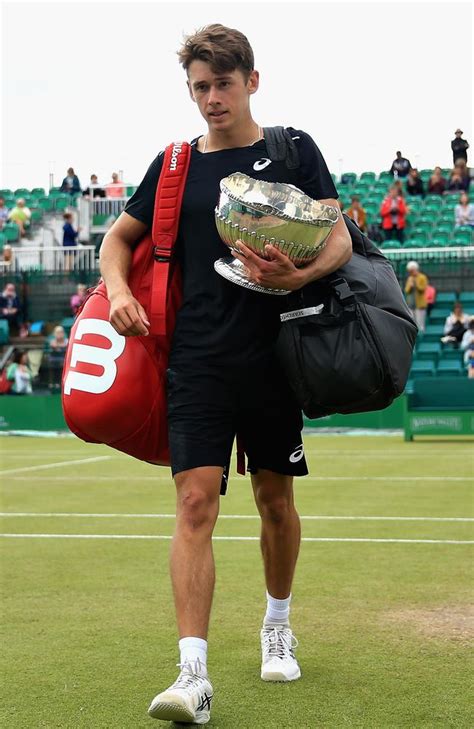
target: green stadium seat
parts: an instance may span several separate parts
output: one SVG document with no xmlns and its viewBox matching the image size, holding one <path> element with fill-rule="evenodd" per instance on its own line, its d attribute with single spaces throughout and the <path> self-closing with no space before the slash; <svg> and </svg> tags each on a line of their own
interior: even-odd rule
<svg viewBox="0 0 474 729">
<path fill-rule="evenodd" d="M 438 210 L 431 210 L 423 208 L 420 212 L 417 218 L 416 222 L 418 226 L 421 226 L 427 224 L 427 227 L 429 227 L 430 231 L 435 227 L 438 216 Z"/>
<path fill-rule="evenodd" d="M 7 320 L 5 319 L 0 319 L 0 344 L 3 345 L 8 343 L 9 339 L 9 324 Z"/>
<path fill-rule="evenodd" d="M 39 197 L 37 200 L 37 205 L 45 212 L 50 212 L 54 210 L 54 198 L 51 198 L 47 196 L 42 196 L 44 197 Z"/>
<path fill-rule="evenodd" d="M 453 231 L 453 226 L 452 224 L 442 223 L 438 223 L 434 232 L 437 234 L 442 234 L 447 233 L 451 238 Z"/>
<path fill-rule="evenodd" d="M 15 242 L 19 241 L 20 237 L 19 229 L 16 223 L 11 222 L 5 224 L 2 230 L 3 234 L 7 237 L 8 242 Z"/>
<path fill-rule="evenodd" d="M 136 191 L 137 187 L 133 186 L 128 186 L 126 189 L 126 196 L 131 197 L 134 193 Z M 337 179 L 336 175 L 332 172 L 331 176 L 333 180 L 334 184 L 336 184 Z"/>
<path fill-rule="evenodd" d="M 426 238 L 424 237 L 422 238 L 410 238 L 405 240 L 403 244 L 403 248 L 406 249 L 419 248 L 424 247 L 426 242 Z"/>
<path fill-rule="evenodd" d="M 344 185 L 353 185 L 354 183 L 357 179 L 357 174 L 353 172 L 345 172 L 341 174 L 341 179 L 339 184 Z"/>
<path fill-rule="evenodd" d="M 60 194 L 55 197 L 54 202 L 54 209 L 59 212 L 66 210 L 66 208 L 70 207 L 71 203 L 71 197 L 66 194 Z"/>
<path fill-rule="evenodd" d="M 31 210 L 31 222 L 34 223 L 38 223 L 42 221 L 43 215 L 44 214 L 42 208 L 35 208 Z"/>
<path fill-rule="evenodd" d="M 436 362 L 432 360 L 421 361 L 415 360 L 412 364 L 409 374 L 410 378 L 427 377 L 436 377 Z"/>
<path fill-rule="evenodd" d="M 434 324 L 436 323 L 444 325 L 446 319 L 452 312 L 452 307 L 450 308 L 441 306 L 439 307 L 435 304 L 434 308 L 430 311 L 429 320 L 430 324 Z"/>
<path fill-rule="evenodd" d="M 376 181 L 393 182 L 393 175 L 388 171 L 383 171 L 379 173 L 378 180 Z"/>
<path fill-rule="evenodd" d="M 445 247 L 449 244 L 450 238 L 448 234 L 446 233 L 441 234 L 435 233 L 432 238 L 431 241 L 432 246 L 437 247 Z"/>
<path fill-rule="evenodd" d="M 443 328 L 444 322 L 441 324 L 434 324 L 428 323 L 425 328 L 423 335 L 423 342 L 440 342 L 441 338 L 443 335 Z"/>
<path fill-rule="evenodd" d="M 62 327 L 63 327 L 65 331 L 67 336 L 69 337 L 71 329 L 74 323 L 75 319 L 74 317 L 66 317 L 62 319 L 60 323 Z"/>
<path fill-rule="evenodd" d="M 454 229 L 453 234 L 453 238 L 459 241 L 463 241 L 458 244 L 463 245 L 474 245 L 474 240 L 473 231 L 470 227 L 464 226 L 459 226 Z"/>
<path fill-rule="evenodd" d="M 402 244 L 397 240 L 385 240 L 380 247 L 383 250 L 391 250 L 389 249 L 395 250 L 402 248 Z"/>
<path fill-rule="evenodd" d="M 434 170 L 425 168 L 419 171 L 419 175 L 423 181 L 423 182 L 427 182 L 432 175 Z"/>
<path fill-rule="evenodd" d="M 62 193 L 60 188 L 58 187 L 51 187 L 49 191 L 49 196 L 52 197 L 56 197 L 56 196 L 64 194 L 65 193 Z"/>
<path fill-rule="evenodd" d="M 35 197 L 41 197 L 45 195 L 45 189 L 41 187 L 36 187 L 38 188 L 33 188 L 31 191 L 31 195 Z"/>
<path fill-rule="evenodd" d="M 463 366 L 460 361 L 448 360 L 443 360 L 438 361 L 437 370 L 437 374 L 441 376 L 463 376 L 466 374 Z"/>
<path fill-rule="evenodd" d="M 0 253 L 3 253 L 4 247 L 8 242 L 8 240 L 6 236 L 2 233 L 0 231 Z"/>
<path fill-rule="evenodd" d="M 462 292 L 461 292 L 458 299 L 462 304 L 464 308 L 466 308 L 470 307 L 474 310 L 474 291 L 464 291 Z"/>
<path fill-rule="evenodd" d="M 416 350 L 416 361 L 427 361 L 432 360 L 437 362 L 441 356 L 442 350 L 442 346 L 440 342 L 437 343 L 433 342 L 428 342 L 422 341 L 418 346 Z"/>
<path fill-rule="evenodd" d="M 461 349 L 453 347 L 449 345 L 444 345 L 441 354 L 440 361 L 450 361 L 463 362 L 463 353 Z"/>
<path fill-rule="evenodd" d="M 449 225 L 453 228 L 455 219 L 453 210 L 447 210 L 443 208 L 440 213 L 438 220 L 438 224 L 444 224 Z"/>
<path fill-rule="evenodd" d="M 429 206 L 439 208 L 443 207 L 444 199 L 442 195 L 427 194 L 424 200 L 424 207 Z"/>
<path fill-rule="evenodd" d="M 17 197 L 23 197 L 28 196 L 30 195 L 30 191 L 26 188 L 17 188 L 14 192 L 14 196 Z"/>
<path fill-rule="evenodd" d="M 367 180 L 371 182 L 372 183 L 376 181 L 376 173 L 372 171 L 365 171 L 360 174 L 360 180 Z"/>
<path fill-rule="evenodd" d="M 438 292 L 436 296 L 436 306 L 452 307 L 457 300 L 458 300 L 456 292 Z"/>
<path fill-rule="evenodd" d="M 14 197 L 14 194 L 12 190 L 7 188 L 2 188 L 4 189 L 0 189 L 0 197 L 6 198 L 7 197 Z"/>
</svg>

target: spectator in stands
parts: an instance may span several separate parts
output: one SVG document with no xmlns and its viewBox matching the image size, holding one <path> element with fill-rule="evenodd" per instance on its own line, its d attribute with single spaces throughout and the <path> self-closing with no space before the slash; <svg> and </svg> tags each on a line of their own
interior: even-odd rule
<svg viewBox="0 0 474 729">
<path fill-rule="evenodd" d="M 73 218 L 72 213 L 66 212 L 63 215 L 64 222 L 63 229 L 63 247 L 72 247 L 77 246 L 77 237 L 79 233 L 80 229 L 75 230 L 72 224 Z"/>
<path fill-rule="evenodd" d="M 26 206 L 24 198 L 19 198 L 16 203 L 16 207 L 12 208 L 9 214 L 8 219 L 16 223 L 19 228 L 20 236 L 25 236 L 26 232 L 26 228 L 30 225 L 31 213 L 30 209 Z"/>
<path fill-rule="evenodd" d="M 0 197 L 0 230 L 2 229 L 4 225 L 7 221 L 9 216 L 9 210 L 5 205 L 5 201 L 3 197 Z"/>
<path fill-rule="evenodd" d="M 408 261 L 406 268 L 408 276 L 405 285 L 405 291 L 407 304 L 413 315 L 419 330 L 423 332 L 425 329 L 427 305 L 428 305 L 426 291 L 429 283 L 427 276 L 420 271 L 419 264 L 415 261 Z"/>
<path fill-rule="evenodd" d="M 468 370 L 468 377 L 474 378 L 474 317 L 471 317 L 468 327 L 463 336 L 460 347 L 464 354 L 463 356 L 464 362 Z"/>
<path fill-rule="evenodd" d="M 67 176 L 64 178 L 60 187 L 60 191 L 64 193 L 71 194 L 77 193 L 81 192 L 80 182 L 72 167 L 67 169 Z"/>
<path fill-rule="evenodd" d="M 438 165 L 434 170 L 434 171 L 429 180 L 428 185 L 428 190 L 429 194 L 442 194 L 445 192 L 447 183 L 445 178 L 443 177 L 441 168 Z"/>
<path fill-rule="evenodd" d="M 391 174 L 395 177 L 403 178 L 407 177 L 408 173 L 411 168 L 411 164 L 409 160 L 403 157 L 401 151 L 396 151 L 396 159 L 394 160 L 390 169 Z"/>
<path fill-rule="evenodd" d="M 409 170 L 406 186 L 406 190 L 408 195 L 415 196 L 424 196 L 424 187 L 423 182 L 416 167 Z"/>
<path fill-rule="evenodd" d="M 49 373 L 49 388 L 58 388 L 60 385 L 62 370 L 68 342 L 64 328 L 60 324 L 53 329 L 53 335 L 48 342 L 49 351 L 48 355 Z"/>
<path fill-rule="evenodd" d="M 20 300 L 16 292 L 15 284 L 11 283 L 7 283 L 0 297 L 0 318 L 8 320 L 10 334 L 15 335 L 17 334 L 21 323 L 21 305 Z"/>
<path fill-rule="evenodd" d="M 455 167 L 451 172 L 447 187 L 447 192 L 466 191 L 469 185 L 469 180 L 463 176 L 459 168 Z"/>
<path fill-rule="evenodd" d="M 70 303 L 71 309 L 74 316 L 76 315 L 80 307 L 84 301 L 86 297 L 86 293 L 87 289 L 86 285 L 82 283 L 78 283 L 76 290 L 76 293 L 71 296 Z"/>
<path fill-rule="evenodd" d="M 428 284 L 426 288 L 427 313 L 428 317 L 434 305 L 436 298 L 437 293 L 436 289 L 432 284 Z"/>
<path fill-rule="evenodd" d="M 13 384 L 10 393 L 17 395 L 32 394 L 32 375 L 28 361 L 28 353 L 23 351 L 17 350 L 14 355 L 13 361 L 9 366 L 7 370 L 7 380 L 12 381 Z"/>
<path fill-rule="evenodd" d="M 466 140 L 462 139 L 463 131 L 458 128 L 455 132 L 455 138 L 451 142 L 451 147 L 453 154 L 453 163 L 455 166 L 457 159 L 463 159 L 467 162 L 467 150 L 470 146 Z"/>
<path fill-rule="evenodd" d="M 125 193 L 125 189 L 121 180 L 119 180 L 119 175 L 115 171 L 112 175 L 112 181 L 106 185 L 105 189 L 108 198 L 120 198 L 124 197 Z"/>
<path fill-rule="evenodd" d="M 469 189 L 471 179 L 470 176 L 470 171 L 464 159 L 458 159 L 454 167 L 454 169 L 460 174 L 465 186 L 465 190 L 468 191 Z"/>
<path fill-rule="evenodd" d="M 455 227 L 464 226 L 469 226 L 474 227 L 474 204 L 470 203 L 468 194 L 464 192 L 460 194 L 459 203 L 455 209 Z"/>
<path fill-rule="evenodd" d="M 106 194 L 105 190 L 99 186 L 98 179 L 97 175 L 92 174 L 90 178 L 90 185 L 83 192 L 83 197 L 91 197 L 91 189 L 92 191 L 92 198 L 105 198 Z"/>
<path fill-rule="evenodd" d="M 384 231 L 386 240 L 390 240 L 395 238 L 402 243 L 404 239 L 404 230 L 406 223 L 407 206 L 397 187 L 393 184 L 390 188 L 389 193 L 383 201 L 380 208 L 380 214 L 382 218 L 382 227 Z"/>
<path fill-rule="evenodd" d="M 453 308 L 453 311 L 446 319 L 444 327 L 444 336 L 440 339 L 444 343 L 452 343 L 459 346 L 468 327 L 470 320 L 470 316 L 463 311 L 462 303 L 456 301 Z"/>
<path fill-rule="evenodd" d="M 354 221 L 361 231 L 365 233 L 367 229 L 366 216 L 366 212 L 360 204 L 360 200 L 358 196 L 351 196 L 351 206 L 347 209 L 346 214 Z"/>
</svg>

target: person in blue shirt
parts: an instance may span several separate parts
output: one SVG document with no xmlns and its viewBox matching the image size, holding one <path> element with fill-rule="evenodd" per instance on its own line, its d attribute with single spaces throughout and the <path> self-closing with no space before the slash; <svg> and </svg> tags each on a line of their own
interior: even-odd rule
<svg viewBox="0 0 474 729">
<path fill-rule="evenodd" d="M 80 182 L 72 167 L 67 169 L 67 176 L 63 180 L 60 189 L 61 192 L 71 194 L 77 193 L 81 192 Z"/>
<path fill-rule="evenodd" d="M 66 212 L 63 216 L 65 222 L 63 226 L 63 247 L 69 247 L 77 245 L 77 237 L 79 233 L 79 229 L 76 231 L 73 227 L 72 223 L 73 217 L 71 213 Z"/>
</svg>

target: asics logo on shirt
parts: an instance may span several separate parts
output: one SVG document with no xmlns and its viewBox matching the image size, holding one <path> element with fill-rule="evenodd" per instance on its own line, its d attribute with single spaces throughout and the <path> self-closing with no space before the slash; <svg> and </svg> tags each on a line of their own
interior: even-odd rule
<svg viewBox="0 0 474 729">
<path fill-rule="evenodd" d="M 266 168 L 267 167 L 271 164 L 271 160 L 267 158 L 262 158 L 262 159 L 255 162 L 253 166 L 253 169 L 258 172 Z"/>
<path fill-rule="evenodd" d="M 290 455 L 289 460 L 291 463 L 295 463 L 299 461 L 303 458 L 304 454 L 304 448 L 303 444 L 300 444 L 292 454 Z"/>
</svg>

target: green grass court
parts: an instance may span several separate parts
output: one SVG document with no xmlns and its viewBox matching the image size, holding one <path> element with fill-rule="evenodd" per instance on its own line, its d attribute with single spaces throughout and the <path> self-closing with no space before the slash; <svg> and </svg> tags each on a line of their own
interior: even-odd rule
<svg viewBox="0 0 474 729">
<path fill-rule="evenodd" d="M 401 436 L 382 437 L 309 435 L 304 439 L 312 476 L 296 481 L 297 506 L 303 518 L 303 541 L 294 589 L 292 625 L 300 644 L 297 654 L 304 676 L 294 684 L 264 684 L 259 677 L 259 631 L 264 610 L 264 587 L 258 540 L 259 526 L 248 480 L 233 474 L 216 531 L 217 585 L 210 636 L 209 669 L 216 693 L 210 725 L 215 729 L 290 729 L 471 728 L 474 724 L 472 709 L 472 551 L 474 542 L 472 505 L 473 442 L 423 441 L 404 443 Z M 149 699 L 176 679 L 177 648 L 168 564 L 169 536 L 173 533 L 174 491 L 167 470 L 142 464 L 105 447 L 88 445 L 71 438 L 1 438 L 2 505 L 2 709 L 1 728 L 124 729 L 171 725 L 147 718 Z"/>
</svg>

